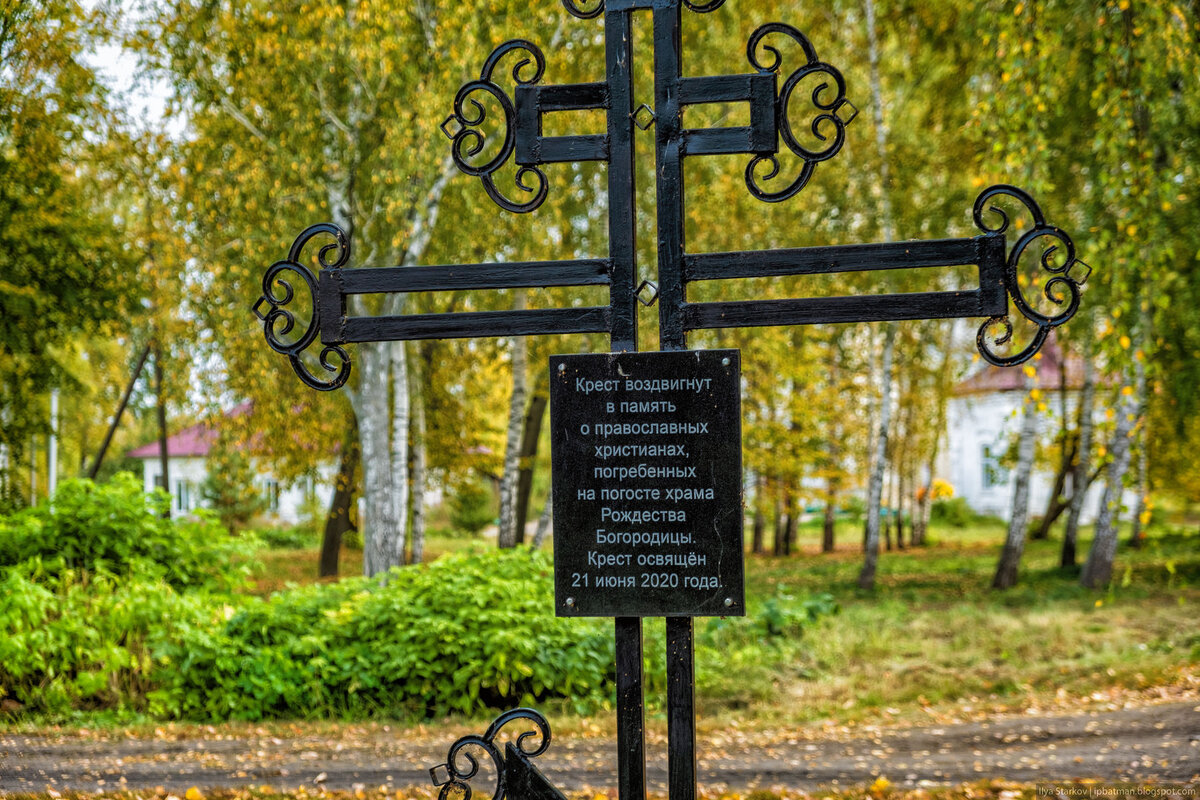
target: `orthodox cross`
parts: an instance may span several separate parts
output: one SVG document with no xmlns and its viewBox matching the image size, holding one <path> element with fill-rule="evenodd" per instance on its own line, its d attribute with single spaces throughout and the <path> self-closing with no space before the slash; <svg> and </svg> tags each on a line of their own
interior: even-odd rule
<svg viewBox="0 0 1200 800">
<path fill-rule="evenodd" d="M 480 179 L 487 194 L 504 209 L 522 214 L 540 207 L 550 191 L 545 164 L 590 161 L 606 162 L 609 248 L 606 258 L 346 270 L 351 245 L 342 230 L 328 223 L 308 227 L 294 242 L 287 258 L 268 268 L 254 312 L 263 322 L 268 345 L 288 357 L 300 380 L 319 391 L 339 388 L 350 375 L 347 343 L 457 337 L 504 337 L 552 333 L 608 333 L 613 353 L 637 351 L 637 305 L 659 303 L 660 348 L 682 351 L 688 331 L 717 328 L 970 317 L 985 317 L 976 339 L 982 358 L 998 366 L 1021 364 L 1039 350 L 1049 332 L 1075 315 L 1090 268 L 1077 258 L 1069 235 L 1046 221 L 1037 203 L 1026 192 L 1005 184 L 980 193 L 972 212 L 981 235 L 965 238 L 713 253 L 688 253 L 684 242 L 683 159 L 710 154 L 747 154 L 745 181 L 750 194 L 766 202 L 782 202 L 802 191 L 819 164 L 835 156 L 844 144 L 846 127 L 856 115 L 840 71 L 822 60 L 807 37 L 789 24 L 767 23 L 748 39 L 747 58 L 754 71 L 736 75 L 684 76 L 681 63 L 681 27 L 684 7 L 695 14 L 716 11 L 725 0 L 601 0 L 591 8 L 561 0 L 568 13 L 585 21 L 603 16 L 606 68 L 604 81 L 562 85 L 542 84 L 546 58 L 534 44 L 521 38 L 504 43 L 487 58 L 478 77 L 462 86 L 441 129 L 452 139 L 452 157 L 462 171 Z M 978 289 L 898 294 L 689 303 L 687 285 L 698 281 L 950 266 L 977 266 Z M 479 763 L 461 752 L 468 745 L 486 751 L 497 769 L 495 800 L 505 796 L 560 796 L 528 761 L 548 746 L 550 730 L 538 713 L 523 708 L 499 717 L 484 736 L 463 737 L 433 774 L 445 798 L 451 790 L 469 791 Z M 608 306 L 365 317 L 349 317 L 346 298 L 351 294 L 607 285 Z M 619 792 L 622 800 L 642 800 L 645 794 L 641 618 L 615 617 Z M 695 793 L 693 630 L 691 617 L 667 617 L 669 784 L 671 800 L 693 800 Z M 636 280 L 634 128 L 654 128 L 657 201 L 657 282 Z M 654 105 L 634 105 L 631 15 L 645 9 L 653 16 Z M 1051 275 L 1041 290 L 1061 311 L 1047 316 L 1029 302 L 1017 277 L 1022 255 L 1037 241 L 1043 245 L 1039 265 Z M 748 103 L 749 126 L 686 128 L 682 109 L 712 103 Z M 573 110 L 603 110 L 607 122 L 604 133 L 558 136 L 543 135 L 545 114 Z M 1011 339 L 1008 299 L 1037 329 L 1026 347 L 1006 356 L 993 350 Z M 1025 206 L 1034 223 L 1008 247 L 1009 218 L 990 203 L 1001 194 Z M 287 307 L 295 294 L 283 274 L 298 275 L 312 295 L 312 318 L 298 335 L 296 317 Z M 519 718 L 536 724 L 502 755 L 495 742 L 500 727 Z M 320 235 L 334 238 L 318 251 L 319 275 L 313 275 L 301 257 L 306 245 Z M 513 159 L 518 200 L 497 186 L 498 173 Z M 313 373 L 301 357 L 320 335 L 322 376 Z M 496 79 L 502 61 L 516 54 L 511 95 Z M 499 131 L 490 130 L 486 108 L 500 109 Z M 783 148 L 795 174 L 781 177 Z M 525 739 L 540 734 L 539 746 L 526 750 Z M 807 97 L 797 88 L 821 81 Z M 988 209 L 998 216 L 993 225 L 983 219 Z"/>
</svg>

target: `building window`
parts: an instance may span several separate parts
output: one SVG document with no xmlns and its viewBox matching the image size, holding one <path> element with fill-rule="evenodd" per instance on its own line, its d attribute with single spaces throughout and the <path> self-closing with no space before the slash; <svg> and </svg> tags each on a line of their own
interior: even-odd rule
<svg viewBox="0 0 1200 800">
<path fill-rule="evenodd" d="M 982 456 L 981 460 L 982 468 L 983 488 L 988 489 L 1008 485 L 1008 470 L 1000 464 L 1000 459 L 1003 449 L 994 445 L 984 445 L 982 449 Z"/>
<path fill-rule="evenodd" d="M 267 506 L 267 510 L 271 512 L 278 512 L 280 508 L 280 489 L 278 481 L 273 479 L 265 479 L 263 482 L 263 491 Z"/>
<path fill-rule="evenodd" d="M 176 483 L 176 490 L 175 494 L 176 504 L 176 510 L 181 511 L 190 511 L 192 507 L 190 493 L 190 483 L 179 479 Z"/>
</svg>

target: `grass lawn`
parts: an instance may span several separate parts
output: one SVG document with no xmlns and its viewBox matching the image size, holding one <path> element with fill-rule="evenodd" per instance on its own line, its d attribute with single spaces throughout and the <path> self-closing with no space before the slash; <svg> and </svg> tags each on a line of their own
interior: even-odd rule
<svg viewBox="0 0 1200 800">
<path fill-rule="evenodd" d="M 702 729 L 732 724 L 763 728 L 811 723 L 850 724 L 890 720 L 964 719 L 1000 712 L 1074 709 L 1175 693 L 1200 686 L 1200 537 L 1159 532 L 1140 550 L 1120 548 L 1111 588 L 1100 593 L 1079 587 L 1076 572 L 1058 568 L 1060 537 L 1027 543 L 1018 587 L 1000 593 L 989 588 L 1004 532 L 998 521 L 965 528 L 932 528 L 929 547 L 882 553 L 875 591 L 866 593 L 855 586 L 861 562 L 861 526 L 839 523 L 837 552 L 821 555 L 819 528 L 801 526 L 798 552 L 787 558 L 746 556 L 747 620 L 697 619 L 697 705 Z M 256 592 L 266 594 L 288 584 L 314 582 L 318 552 L 314 550 L 264 550 Z M 653 729 L 666 723 L 662 699 L 663 621 L 646 620 L 648 721 Z M 432 538 L 426 549 L 432 557 L 473 544 L 469 539 Z M 361 568 L 361 551 L 343 550 L 342 573 L 356 575 Z M 810 614 L 810 598 L 829 594 L 838 612 Z M 608 730 L 612 715 L 604 714 L 583 724 Z M 572 729 L 569 709 L 545 709 Z M 1079 560 L 1086 558 L 1091 531 L 1084 531 Z"/>
</svg>

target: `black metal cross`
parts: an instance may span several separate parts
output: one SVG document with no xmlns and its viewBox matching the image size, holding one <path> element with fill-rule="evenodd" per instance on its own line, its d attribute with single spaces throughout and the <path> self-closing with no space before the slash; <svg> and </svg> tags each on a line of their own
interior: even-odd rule
<svg viewBox="0 0 1200 800">
<path fill-rule="evenodd" d="M 658 293 L 661 349 L 683 350 L 688 330 L 717 328 L 986 316 L 977 337 L 980 354 L 990 363 L 1005 366 L 1026 362 L 1041 346 L 1050 330 L 1074 316 L 1090 268 L 1077 258 L 1069 235 L 1047 222 L 1035 201 L 1021 189 L 1001 184 L 981 192 L 972 209 L 979 237 L 718 253 L 688 253 L 684 233 L 683 159 L 708 154 L 748 154 L 745 179 L 750 194 L 769 203 L 783 201 L 802 191 L 819 163 L 838 154 L 857 110 L 848 100 L 841 72 L 819 58 L 811 42 L 796 28 L 777 22 L 761 26 L 748 38 L 747 55 L 753 73 L 691 77 L 682 75 L 680 34 L 684 7 L 695 13 L 715 12 L 725 0 L 601 0 L 590 8 L 562 0 L 568 13 L 585 20 L 604 16 L 606 75 L 602 82 L 544 86 L 545 57 L 533 43 L 518 38 L 501 45 L 487 58 L 479 77 L 461 87 L 442 129 L 453 141 L 452 152 L 459 169 L 480 179 L 487 194 L 507 211 L 530 212 L 548 196 L 549 180 L 540 165 L 599 160 L 607 163 L 609 250 L 607 258 L 345 270 L 350 242 L 335 225 L 315 225 L 298 236 L 286 259 L 269 267 L 254 311 L 264 322 L 268 345 L 288 356 L 301 381 L 323 391 L 344 385 L 351 365 L 343 344 L 389 340 L 606 332 L 614 352 L 637 350 L 636 305 L 648 286 Z M 978 267 L 978 289 L 883 295 L 689 303 L 687 285 L 699 281 L 960 265 Z M 348 294 L 588 285 L 609 287 L 608 306 L 359 318 L 346 315 Z M 645 795 L 641 619 L 615 619 L 618 716 L 618 783 L 621 800 L 642 800 Z M 691 617 L 667 618 L 670 797 L 691 800 L 695 795 L 693 632 Z M 657 286 L 636 280 L 634 129 L 654 126 L 658 235 Z M 653 15 L 654 104 L 634 106 L 631 15 L 644 9 Z M 1038 312 L 1023 294 L 1016 272 L 1024 252 L 1038 240 L 1045 244 L 1040 265 L 1051 274 L 1042 292 L 1063 310 L 1051 316 Z M 686 129 L 682 111 L 689 105 L 748 102 L 749 126 Z M 542 133 L 546 113 L 591 109 L 606 113 L 604 134 L 549 136 Z M 308 326 L 291 342 L 293 287 L 281 278 L 286 271 L 300 276 L 312 295 L 314 312 Z M 1008 343 L 1013 329 L 1007 315 L 1009 299 L 1038 330 L 1024 350 L 1000 356 L 991 348 Z M 1008 247 L 1009 218 L 989 202 L 1004 194 L 1024 205 L 1033 218 L 1033 226 Z M 447 762 L 443 790 L 465 787 L 478 765 L 457 768 L 457 743 Z M 505 768 L 528 777 L 524 758 L 505 767 L 493 742 L 501 720 L 485 739 L 500 774 L 496 800 L 505 794 Z M 335 239 L 319 251 L 320 274 L 315 277 L 300 259 L 307 242 L 326 233 Z M 513 200 L 497 186 L 497 174 L 512 158 L 520 200 Z M 516 89 L 511 96 L 496 80 L 497 69 L 510 53 L 522 56 L 511 71 Z M 320 333 L 323 379 L 312 373 L 300 357 Z M 800 164 L 792 179 L 781 178 L 780 142 Z M 488 131 L 485 104 L 501 110 L 500 132 Z M 821 145 L 815 150 L 797 138 L 798 118 Z M 533 794 L 553 792 L 543 778 L 535 776 Z M 533 719 L 537 712 L 525 711 L 502 720 Z M 803 59 L 785 68 L 785 61 L 797 48 Z M 806 99 L 796 89 L 821 81 Z M 983 220 L 988 209 L 999 215 L 993 226 Z"/>
</svg>

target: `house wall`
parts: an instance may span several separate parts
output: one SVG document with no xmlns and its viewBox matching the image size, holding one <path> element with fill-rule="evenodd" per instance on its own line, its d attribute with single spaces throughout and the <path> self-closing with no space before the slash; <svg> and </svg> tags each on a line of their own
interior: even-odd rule
<svg viewBox="0 0 1200 800">
<path fill-rule="evenodd" d="M 269 471 L 260 471 L 254 485 L 268 500 L 268 508 L 262 515 L 268 523 L 286 525 L 299 523 L 304 519 L 305 503 L 310 494 L 314 493 L 322 508 L 327 508 L 332 498 L 336 468 L 333 464 L 318 466 L 316 479 L 302 480 L 285 489 Z M 207 478 L 206 460 L 202 457 L 175 457 L 168 458 L 168 466 L 172 498 L 172 514 L 182 515 L 204 506 L 199 490 Z M 143 459 L 144 488 L 148 493 L 159 486 L 161 475 L 159 458 Z"/>
<path fill-rule="evenodd" d="M 1016 439 L 1021 420 L 1020 413 L 1025 394 L 1019 390 L 953 397 L 947 407 L 947 445 L 940 460 L 938 477 L 949 482 L 958 497 L 963 497 L 976 512 L 1009 519 L 1012 513 L 1013 479 L 1012 472 L 998 467 L 991 459 L 1002 457 Z M 1045 469 L 1035 469 L 1030 488 L 1029 517 L 1044 514 L 1053 488 L 1054 473 Z M 1047 409 L 1038 416 L 1038 435 L 1040 444 L 1047 444 L 1061 425 L 1061 405 L 1056 392 L 1047 401 Z M 1081 520 L 1087 525 L 1095 520 L 1104 486 L 1103 475 L 1088 488 Z M 1131 514 L 1137 497 L 1134 492 L 1125 489 L 1122 500 Z M 1076 412 L 1076 396 L 1069 393 L 1065 412 L 1073 417 Z M 1097 409 L 1097 421 L 1103 418 L 1103 409 Z"/>
<path fill-rule="evenodd" d="M 204 459 L 200 457 L 168 457 L 168 476 L 172 485 L 168 489 L 172 496 L 171 510 L 173 515 L 187 513 L 200 506 L 200 488 L 207 476 L 207 472 Z M 144 483 L 144 491 L 149 492 L 161 486 L 161 463 L 159 458 L 143 459 Z"/>
</svg>

